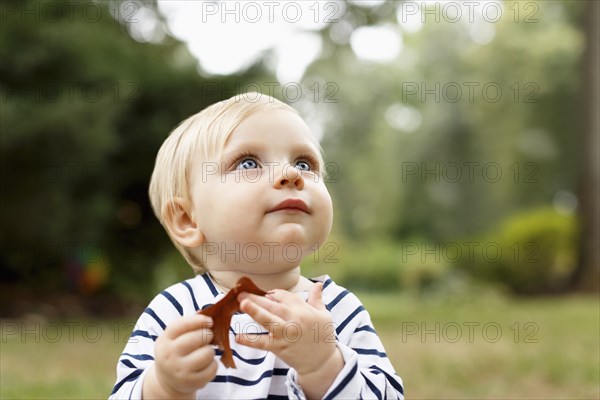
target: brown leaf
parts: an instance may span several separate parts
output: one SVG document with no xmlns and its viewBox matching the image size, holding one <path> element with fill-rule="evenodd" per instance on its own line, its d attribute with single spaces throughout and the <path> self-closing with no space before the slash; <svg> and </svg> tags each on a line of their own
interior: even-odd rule
<svg viewBox="0 0 600 400">
<path fill-rule="evenodd" d="M 213 319 L 213 338 L 211 342 L 223 351 L 221 361 L 225 367 L 232 368 L 236 368 L 229 342 L 229 331 L 232 315 L 239 311 L 239 303 L 236 298 L 240 293 L 245 292 L 262 296 L 266 294 L 263 290 L 259 289 L 249 277 L 241 277 L 234 287 L 218 302 L 202 310 L 197 313 L 209 316 Z"/>
</svg>

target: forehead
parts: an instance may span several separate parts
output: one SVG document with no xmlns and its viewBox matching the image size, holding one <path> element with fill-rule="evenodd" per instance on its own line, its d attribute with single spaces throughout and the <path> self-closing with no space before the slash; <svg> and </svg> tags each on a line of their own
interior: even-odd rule
<svg viewBox="0 0 600 400">
<path fill-rule="evenodd" d="M 261 144 L 266 146 L 280 144 L 292 144 L 297 146 L 302 145 L 319 154 L 319 145 L 317 140 L 308 127 L 299 115 L 293 111 L 282 109 L 272 109 L 270 110 L 261 110 L 249 116 L 238 125 L 233 131 L 225 143 L 225 150 L 244 145 Z"/>
</svg>

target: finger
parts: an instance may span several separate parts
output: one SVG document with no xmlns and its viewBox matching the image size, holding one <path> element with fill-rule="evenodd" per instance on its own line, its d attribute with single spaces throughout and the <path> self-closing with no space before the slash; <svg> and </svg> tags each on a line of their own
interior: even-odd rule
<svg viewBox="0 0 600 400">
<path fill-rule="evenodd" d="M 320 282 L 316 282 L 310 289 L 308 299 L 308 304 L 315 308 L 319 310 L 327 310 L 323 302 L 322 297 L 322 292 L 323 284 Z"/>
<path fill-rule="evenodd" d="M 254 348 L 264 350 L 269 350 L 269 346 L 273 341 L 273 337 L 271 333 L 267 334 L 253 334 L 243 333 L 235 336 L 235 341 L 240 344 Z"/>
<path fill-rule="evenodd" d="M 276 289 L 269 292 L 266 296 L 268 298 L 276 301 L 282 303 L 290 305 L 290 306 L 295 305 L 300 305 L 306 302 L 297 294 L 284 290 L 280 289 Z"/>
<path fill-rule="evenodd" d="M 284 320 L 288 320 L 290 315 L 288 306 L 276 300 L 277 299 L 243 293 L 238 296 L 240 302 L 245 299 L 249 300 L 271 313 L 278 316 Z"/>
<path fill-rule="evenodd" d="M 267 329 L 274 324 L 283 324 L 284 321 L 276 315 L 270 312 L 248 298 L 246 298 L 241 301 L 240 306 L 241 311 L 245 312 L 253 318 L 257 322 Z"/>
<path fill-rule="evenodd" d="M 218 364 L 216 360 L 212 357 L 207 365 L 202 369 L 197 371 L 194 375 L 194 379 L 198 387 L 203 387 L 209 382 L 213 380 L 218 370 Z"/>
<path fill-rule="evenodd" d="M 201 371 L 209 366 L 214 359 L 215 354 L 214 349 L 210 346 L 203 346 L 198 348 L 197 348 L 184 357 L 183 361 L 189 365 L 189 370 L 194 371 Z"/>
<path fill-rule="evenodd" d="M 195 350 L 202 347 L 208 347 L 212 349 L 209 345 L 213 338 L 213 331 L 207 328 L 203 328 L 203 329 L 186 332 L 181 335 L 175 339 L 176 343 L 176 350 L 178 354 L 183 355 L 190 354 Z"/>
<path fill-rule="evenodd" d="M 172 339 L 178 337 L 184 333 L 191 331 L 198 330 L 204 328 L 212 328 L 213 324 L 212 318 L 208 316 L 203 315 L 199 314 L 184 316 L 176 320 L 168 326 L 165 332 L 166 336 Z"/>
</svg>

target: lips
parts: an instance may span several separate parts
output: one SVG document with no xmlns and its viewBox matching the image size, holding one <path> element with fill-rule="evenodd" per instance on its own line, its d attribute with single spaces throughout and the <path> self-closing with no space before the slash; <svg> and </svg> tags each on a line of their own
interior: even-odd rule
<svg viewBox="0 0 600 400">
<path fill-rule="evenodd" d="M 303 212 L 308 214 L 310 213 L 308 207 L 304 201 L 300 199 L 286 199 L 278 204 L 269 211 L 269 213 L 276 212 Z"/>
</svg>

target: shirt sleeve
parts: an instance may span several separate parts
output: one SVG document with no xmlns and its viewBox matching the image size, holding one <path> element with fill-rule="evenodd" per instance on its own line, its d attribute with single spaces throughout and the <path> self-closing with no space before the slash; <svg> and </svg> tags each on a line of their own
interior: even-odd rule
<svg viewBox="0 0 600 400">
<path fill-rule="evenodd" d="M 154 363 L 154 356 L 155 342 L 159 335 L 163 333 L 168 323 L 173 319 L 183 314 L 183 311 L 177 302 L 172 302 L 173 298 L 165 291 L 154 299 L 139 318 L 119 359 L 117 366 L 117 378 L 109 399 L 141 399 L 143 382 L 146 372 Z"/>
<path fill-rule="evenodd" d="M 396 373 L 371 322 L 370 316 L 357 297 L 345 290 L 346 301 L 337 303 L 334 307 L 328 306 L 334 317 L 334 323 L 336 324 L 337 346 L 341 352 L 344 360 L 344 366 L 326 393 L 323 399 L 349 398 L 404 399 L 404 390 L 402 380 Z M 305 395 L 298 383 L 295 370 L 290 369 L 286 383 L 289 398 L 305 400 Z M 342 314 L 346 316 L 341 322 L 335 312 L 335 308 L 351 312 Z"/>
</svg>

